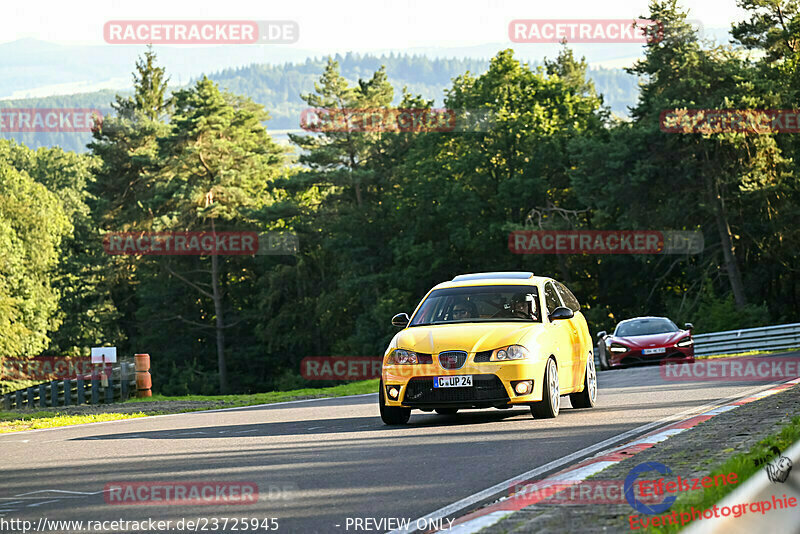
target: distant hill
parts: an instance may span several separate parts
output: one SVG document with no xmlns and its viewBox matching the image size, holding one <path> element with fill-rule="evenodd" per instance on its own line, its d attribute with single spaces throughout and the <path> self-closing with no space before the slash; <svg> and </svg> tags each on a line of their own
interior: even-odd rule
<svg viewBox="0 0 800 534">
<path fill-rule="evenodd" d="M 323 72 L 327 60 L 319 58 L 297 63 L 288 63 L 280 65 L 254 64 L 245 67 L 226 69 L 208 75 L 230 92 L 245 95 L 265 106 L 271 117 L 267 127 L 271 130 L 295 130 L 299 128 L 299 117 L 306 105 L 300 98 L 300 94 L 313 92 L 315 83 Z M 396 103 L 401 98 L 404 85 L 413 94 L 420 94 L 441 106 L 445 89 L 452 85 L 452 79 L 468 71 L 475 75 L 484 73 L 488 67 L 488 60 L 481 59 L 431 58 L 420 56 L 391 54 L 378 56 L 349 53 L 333 56 L 340 64 L 342 74 L 353 83 L 360 78 L 368 78 L 382 65 L 386 66 L 387 74 L 395 89 Z M 588 71 L 597 89 L 604 96 L 606 104 L 618 115 L 628 115 L 627 107 L 635 104 L 638 94 L 637 78 L 626 73 L 621 69 L 598 68 Z M 128 91 L 103 90 L 95 92 L 58 96 L 12 100 L 0 100 L 0 108 L 17 107 L 79 107 L 98 108 L 105 114 L 110 113 L 110 104 L 117 93 L 124 94 Z M 82 152 L 91 138 L 90 133 L 2 133 L 3 137 L 12 138 L 33 148 L 58 145 L 67 150 Z"/>
</svg>

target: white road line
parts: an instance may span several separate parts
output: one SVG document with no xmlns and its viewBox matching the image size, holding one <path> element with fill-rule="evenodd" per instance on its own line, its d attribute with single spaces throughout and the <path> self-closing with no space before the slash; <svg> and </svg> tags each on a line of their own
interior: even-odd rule
<svg viewBox="0 0 800 534">
<path fill-rule="evenodd" d="M 690 429 L 686 428 L 674 428 L 672 429 L 668 429 L 653 435 L 643 437 L 634 441 L 625 443 L 619 447 L 610 450 L 609 453 L 626 448 L 642 444 L 655 444 L 663 442 L 670 437 L 681 433 Z"/>
<path fill-rule="evenodd" d="M 718 408 L 717 408 L 705 413 L 704 415 L 717 415 L 734 409 L 738 406 L 723 406 Z"/>
<path fill-rule="evenodd" d="M 44 490 L 39 490 L 16 495 L 15 497 L 24 497 L 24 496 L 50 492 L 75 495 L 94 495 L 105 492 L 107 490 L 102 490 L 94 492 L 86 492 L 65 490 L 53 489 L 48 489 Z"/>
<path fill-rule="evenodd" d="M 45 501 L 37 503 L 35 503 L 27 505 L 27 507 L 35 507 L 51 503 L 57 502 L 61 499 L 55 499 L 53 500 Z"/>
<path fill-rule="evenodd" d="M 58 497 L 60 498 L 58 499 L 79 499 L 85 497 L 83 496 L 76 496 L 62 495 Z M 24 497 L 21 499 L 28 500 L 37 500 L 42 498 L 44 497 L 40 496 L 38 497 Z M 0 503 L 0 506 L 5 506 L 9 504 L 10 503 Z M 12 498 L 0 498 L 0 501 L 11 499 Z"/>
<path fill-rule="evenodd" d="M 623 440 L 642 434 L 659 427 L 700 414 L 737 400 L 752 397 L 753 393 L 776 387 L 777 383 L 753 387 L 744 394 L 740 394 L 684 411 L 641 426 L 595 444 L 499 483 L 432 512 L 411 522 L 409 525 L 424 524 L 432 520 L 441 520 L 456 513 L 502 492 L 507 492 L 511 485 L 528 480 L 568 464 L 573 463 L 596 452 L 609 448 Z M 388 534 L 405 534 L 417 531 L 415 527 L 407 529 L 396 529 Z"/>
</svg>

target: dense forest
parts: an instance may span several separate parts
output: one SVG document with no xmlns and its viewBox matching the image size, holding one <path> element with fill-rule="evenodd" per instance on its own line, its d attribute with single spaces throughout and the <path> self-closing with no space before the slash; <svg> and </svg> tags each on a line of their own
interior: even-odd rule
<svg viewBox="0 0 800 534">
<path fill-rule="evenodd" d="M 457 73 L 445 92 L 443 104 L 453 110 L 486 110 L 494 117 L 490 130 L 466 132 L 410 131 L 332 131 L 291 136 L 293 150 L 274 142 L 265 126 L 272 111 L 240 93 L 256 91 L 237 73 L 227 73 L 230 92 L 208 77 L 173 92 L 153 52 L 145 52 L 135 67 L 133 93 L 115 97 L 114 113 L 95 129 L 86 154 L 0 141 L 0 357 L 83 354 L 100 343 L 117 345 L 121 354 L 151 353 L 156 391 L 169 394 L 261 391 L 301 386 L 298 363 L 305 356 L 380 355 L 394 332 L 389 321 L 396 312 L 410 312 L 430 287 L 459 273 L 498 270 L 529 270 L 561 280 L 577 294 L 593 332 L 611 328 L 619 319 L 642 314 L 666 314 L 677 322 L 692 321 L 699 332 L 795 321 L 800 310 L 797 268 L 790 257 L 800 242 L 798 135 L 766 133 L 666 133 L 658 123 L 663 110 L 687 108 L 738 109 L 795 109 L 800 88 L 800 16 L 779 3 L 742 2 L 750 18 L 732 29 L 738 44 L 720 47 L 699 41 L 673 0 L 652 3 L 650 17 L 664 22 L 664 39 L 646 44 L 644 58 L 629 72 L 643 81 L 629 121 L 614 119 L 587 73 L 587 66 L 565 47 L 559 56 L 534 67 L 517 61 L 512 50 L 500 51 L 484 71 Z M 517 229 L 674 230 L 703 232 L 705 247 L 701 253 L 678 255 L 513 255 L 508 248 L 508 233 Z M 101 245 L 107 231 L 211 231 L 291 230 L 300 237 L 297 255 L 218 256 L 110 256 Z M 395 90 L 392 70 L 414 69 L 414 63 L 374 64 L 353 83 L 344 74 L 341 61 L 332 58 L 323 65 L 307 65 L 316 82 L 310 90 L 298 80 L 260 87 L 264 100 L 286 101 L 289 88 L 313 108 L 429 108 L 433 97 Z M 265 76 L 281 77 L 280 70 L 264 69 Z"/>
<path fill-rule="evenodd" d="M 221 89 L 248 97 L 256 103 L 264 105 L 270 114 L 268 130 L 298 130 L 302 112 L 307 106 L 301 98 L 302 94 L 314 91 L 314 87 L 327 63 L 327 59 L 308 59 L 305 63 L 277 65 L 256 64 L 209 74 L 208 78 L 218 83 Z M 467 72 L 477 75 L 484 73 L 489 67 L 489 61 L 473 59 L 432 59 L 422 56 L 396 55 L 377 56 L 349 53 L 331 58 L 338 63 L 343 77 L 353 84 L 362 78 L 369 78 L 373 72 L 383 65 L 390 74 L 395 96 L 394 105 L 399 104 L 404 87 L 413 94 L 418 94 L 441 105 L 444 91 L 450 86 L 452 79 Z M 589 74 L 606 105 L 617 115 L 626 116 L 636 100 L 638 93 L 637 77 L 619 69 L 600 69 L 591 69 Z M 4 108 L 55 108 L 72 107 L 98 109 L 104 116 L 117 114 L 110 104 L 115 96 L 112 91 L 105 90 L 92 93 L 0 101 L 0 112 Z M 0 135 L 33 148 L 58 146 L 68 151 L 84 152 L 91 137 L 90 133 L 37 132 L 20 133 L 3 132 L 0 127 Z M 183 89 L 188 87 L 168 87 L 168 92 Z"/>
</svg>

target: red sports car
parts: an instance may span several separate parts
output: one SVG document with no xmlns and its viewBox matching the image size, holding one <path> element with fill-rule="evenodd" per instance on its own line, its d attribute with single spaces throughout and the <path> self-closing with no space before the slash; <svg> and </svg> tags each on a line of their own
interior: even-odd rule
<svg viewBox="0 0 800 534">
<path fill-rule="evenodd" d="M 606 369 L 644 363 L 659 362 L 665 360 L 690 363 L 694 363 L 694 348 L 691 332 L 693 327 L 691 323 L 686 323 L 684 330 L 679 329 L 672 320 L 662 317 L 641 317 L 620 321 L 613 334 L 609 335 L 604 331 L 599 332 L 597 350 L 599 356 L 601 369 Z"/>
</svg>

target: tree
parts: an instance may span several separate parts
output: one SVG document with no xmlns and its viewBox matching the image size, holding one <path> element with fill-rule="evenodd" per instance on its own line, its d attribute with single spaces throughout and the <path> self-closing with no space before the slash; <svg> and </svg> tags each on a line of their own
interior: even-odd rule
<svg viewBox="0 0 800 534">
<path fill-rule="evenodd" d="M 269 118 L 262 106 L 220 91 L 216 85 L 204 77 L 191 88 L 177 92 L 174 97 L 175 107 L 168 134 L 158 139 L 159 170 L 150 203 L 155 217 L 153 227 L 157 231 L 240 230 L 258 228 L 255 213 L 270 201 L 269 184 L 282 173 L 283 150 L 273 142 L 262 124 Z M 218 254 L 210 256 L 209 283 L 193 280 L 178 268 L 179 260 L 165 259 L 162 265 L 173 277 L 178 278 L 200 295 L 212 300 L 220 392 L 227 393 L 228 387 L 224 332 L 230 325 L 225 322 L 225 288 L 220 281 L 232 277 Z"/>
<path fill-rule="evenodd" d="M 53 285 L 60 296 L 57 316 L 60 326 L 51 336 L 50 352 L 65 355 L 88 355 L 89 347 L 119 339 L 118 316 L 104 279 L 105 271 L 105 260 L 95 222 L 89 209 L 92 199 L 88 189 L 93 180 L 93 173 L 97 167 L 97 160 L 91 156 L 66 152 L 58 148 L 41 148 L 35 151 L 22 146 L 9 145 L 5 155 L 17 169 L 23 170 L 57 196 L 61 203 L 65 214 L 73 227 L 60 243 L 57 266 L 53 274 Z"/>
<path fill-rule="evenodd" d="M 112 336 L 121 353 L 145 349 L 130 346 L 130 340 L 142 338 L 142 324 L 136 317 L 139 304 L 136 291 L 141 281 L 142 258 L 134 256 L 107 256 L 101 246 L 104 234 L 133 231 L 151 231 L 154 208 L 148 204 L 156 180 L 157 138 L 167 133 L 168 127 L 163 121 L 163 114 L 169 112 L 169 104 L 166 98 L 167 84 L 163 69 L 156 66 L 156 55 L 149 49 L 137 62 L 134 76 L 134 97 L 117 96 L 112 106 L 117 116 L 108 116 L 93 132 L 93 141 L 87 146 L 98 161 L 93 180 L 87 183 L 88 200 L 96 232 L 91 238 L 97 256 L 96 261 L 102 265 L 104 286 L 114 308 L 119 314 L 119 332 Z M 154 366 L 158 366 L 158 360 L 154 360 Z"/>
<path fill-rule="evenodd" d="M 15 148 L 12 143 L 0 140 L 0 332 L 0 354 L 4 357 L 26 357 L 38 354 L 48 346 L 50 333 L 60 325 L 57 313 L 59 295 L 52 282 L 52 277 L 57 266 L 61 241 L 71 232 L 72 228 L 59 199 L 43 185 L 35 182 L 25 171 L 15 168 L 8 157 L 8 150 Z"/>
</svg>

